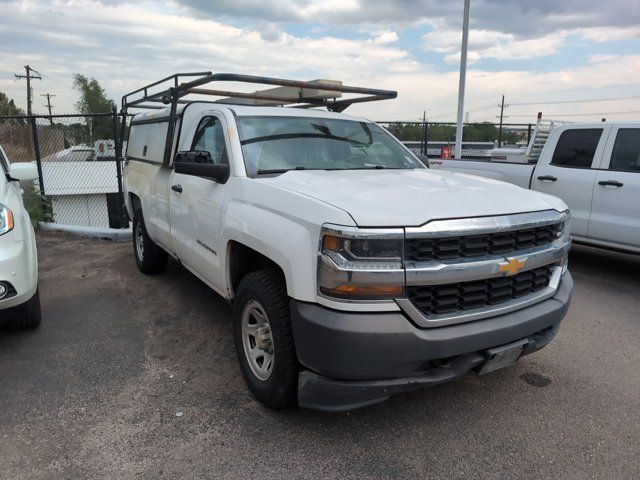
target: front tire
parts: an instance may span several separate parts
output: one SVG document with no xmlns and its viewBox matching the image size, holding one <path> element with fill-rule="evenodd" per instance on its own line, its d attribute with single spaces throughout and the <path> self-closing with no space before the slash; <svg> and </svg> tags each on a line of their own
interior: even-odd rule
<svg viewBox="0 0 640 480">
<path fill-rule="evenodd" d="M 41 310 L 39 294 L 39 290 L 36 290 L 36 292 L 32 298 L 23 304 L 16 308 L 14 312 L 15 318 L 10 321 L 6 326 L 7 329 L 11 331 L 17 331 L 35 329 L 41 324 Z"/>
<path fill-rule="evenodd" d="M 251 272 L 241 280 L 234 302 L 233 311 L 235 348 L 245 382 L 255 398 L 268 407 L 274 409 L 281 409 L 294 405 L 297 399 L 298 364 L 293 338 L 289 310 L 289 300 L 284 279 L 281 273 L 274 269 Z"/>
<path fill-rule="evenodd" d="M 133 246 L 135 259 L 139 270 L 146 274 L 157 274 L 164 270 L 167 262 L 168 256 L 167 252 L 157 245 L 153 241 L 149 236 L 146 230 L 145 224 L 141 209 L 137 209 L 134 214 L 133 227 Z"/>
</svg>

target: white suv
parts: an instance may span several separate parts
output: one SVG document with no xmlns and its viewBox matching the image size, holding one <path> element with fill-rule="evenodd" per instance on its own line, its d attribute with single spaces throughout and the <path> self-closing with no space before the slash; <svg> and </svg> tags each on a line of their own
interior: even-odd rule
<svg viewBox="0 0 640 480">
<path fill-rule="evenodd" d="M 36 241 L 33 227 L 29 215 L 24 206 L 19 181 L 35 180 L 38 176 L 36 163 L 15 163 L 10 166 L 4 151 L 0 146 L 0 327 L 16 330 L 30 329 L 39 326 L 41 319 L 41 314 L 38 287 L 38 271 Z"/>
</svg>

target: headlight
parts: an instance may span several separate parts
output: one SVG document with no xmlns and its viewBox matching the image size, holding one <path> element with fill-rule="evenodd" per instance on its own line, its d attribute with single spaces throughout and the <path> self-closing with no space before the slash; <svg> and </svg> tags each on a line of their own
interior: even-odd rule
<svg viewBox="0 0 640 480">
<path fill-rule="evenodd" d="M 559 239 L 565 242 L 571 242 L 571 220 L 570 213 L 567 211 L 563 213 L 567 214 L 566 215 L 565 220 L 561 224 L 561 226 L 556 235 L 558 239 Z"/>
<path fill-rule="evenodd" d="M 571 243 L 571 214 L 569 210 L 565 210 L 563 214 L 564 221 L 562 222 L 561 227 L 557 233 L 557 238 L 565 244 L 570 245 Z M 562 268 L 561 274 L 564 275 L 568 268 L 568 257 L 569 253 L 567 248 L 567 252 L 556 264 Z"/>
<path fill-rule="evenodd" d="M 387 300 L 402 296 L 404 291 L 404 272 L 402 263 L 403 243 L 403 229 L 362 229 L 342 227 L 324 227 L 321 233 L 320 249 L 318 263 L 318 283 L 320 295 L 349 300 Z"/>
<path fill-rule="evenodd" d="M 6 234 L 14 228 L 14 220 L 12 211 L 8 208 L 1 204 L 0 205 L 0 235 Z"/>
</svg>

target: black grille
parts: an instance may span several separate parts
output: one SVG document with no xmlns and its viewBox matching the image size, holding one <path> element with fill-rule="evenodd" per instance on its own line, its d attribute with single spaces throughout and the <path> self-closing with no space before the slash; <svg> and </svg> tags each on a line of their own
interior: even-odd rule
<svg viewBox="0 0 640 480">
<path fill-rule="evenodd" d="M 548 287 L 552 273 L 551 265 L 537 268 L 509 277 L 498 277 L 481 280 L 439 285 L 431 285 L 407 287 L 407 298 L 424 314 L 428 316 L 432 315 L 447 314 L 495 305 L 519 298 Z"/>
<path fill-rule="evenodd" d="M 406 240 L 405 249 L 405 258 L 409 261 L 420 261 L 441 260 L 470 257 L 475 257 L 493 254 L 505 255 L 512 252 L 545 245 L 555 240 L 562 227 L 561 223 L 506 232 L 477 235 L 433 238 L 410 238 Z"/>
</svg>

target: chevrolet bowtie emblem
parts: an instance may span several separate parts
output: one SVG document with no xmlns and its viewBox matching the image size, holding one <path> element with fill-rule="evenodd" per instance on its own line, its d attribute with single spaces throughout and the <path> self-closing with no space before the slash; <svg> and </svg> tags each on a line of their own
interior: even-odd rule
<svg viewBox="0 0 640 480">
<path fill-rule="evenodd" d="M 526 264 L 526 260 L 520 260 L 517 258 L 508 259 L 507 263 L 500 264 L 499 271 L 504 272 L 510 276 L 515 275 L 525 268 Z"/>
</svg>

